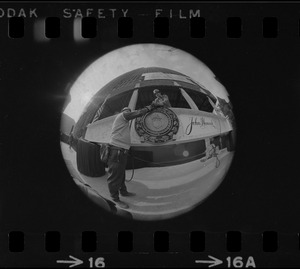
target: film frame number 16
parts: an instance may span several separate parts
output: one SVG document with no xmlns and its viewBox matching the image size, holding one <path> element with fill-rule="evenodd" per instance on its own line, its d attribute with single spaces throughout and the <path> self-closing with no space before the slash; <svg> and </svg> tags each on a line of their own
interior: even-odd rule
<svg viewBox="0 0 300 269">
<path fill-rule="evenodd" d="M 94 259 L 95 258 L 91 257 L 88 259 L 89 263 L 89 267 L 92 268 L 104 268 L 105 266 L 104 258 L 103 257 L 99 257 Z"/>
</svg>

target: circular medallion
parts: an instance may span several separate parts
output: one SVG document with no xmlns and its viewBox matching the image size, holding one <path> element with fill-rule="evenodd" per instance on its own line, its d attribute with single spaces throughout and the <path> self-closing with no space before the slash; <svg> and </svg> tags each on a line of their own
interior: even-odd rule
<svg viewBox="0 0 300 269">
<path fill-rule="evenodd" d="M 143 116 L 136 119 L 135 124 L 136 133 L 146 141 L 153 144 L 164 143 L 168 141 L 173 139 L 173 135 L 175 135 L 178 131 L 179 125 L 179 121 L 177 115 L 171 110 L 165 107 L 160 107 L 148 113 Z"/>
</svg>

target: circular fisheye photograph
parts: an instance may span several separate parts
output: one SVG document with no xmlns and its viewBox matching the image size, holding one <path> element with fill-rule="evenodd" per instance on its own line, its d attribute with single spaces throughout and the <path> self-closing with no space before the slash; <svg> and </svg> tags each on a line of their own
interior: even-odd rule
<svg viewBox="0 0 300 269">
<path fill-rule="evenodd" d="M 169 46 L 154 44 L 137 44 L 117 49 L 97 59 L 86 68 L 70 88 L 70 97 L 62 114 L 60 136 L 62 156 L 71 175 L 77 185 L 92 201 L 113 214 L 133 219 L 149 221 L 169 219 L 190 211 L 204 202 L 218 187 L 224 179 L 233 159 L 235 148 L 236 125 L 228 92 L 215 75 L 201 60 L 184 51 Z"/>
</svg>

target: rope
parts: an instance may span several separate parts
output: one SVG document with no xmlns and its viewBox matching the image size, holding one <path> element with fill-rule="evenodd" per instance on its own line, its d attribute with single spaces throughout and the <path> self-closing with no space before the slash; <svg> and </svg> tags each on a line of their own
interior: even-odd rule
<svg viewBox="0 0 300 269">
<path fill-rule="evenodd" d="M 132 155 L 128 154 L 128 155 L 132 156 L 132 173 L 131 178 L 127 180 L 125 177 L 125 181 L 128 182 L 132 181 L 134 174 L 135 169 L 134 168 L 134 157 Z"/>
<path fill-rule="evenodd" d="M 215 154 L 216 159 L 216 163 L 215 167 L 218 168 L 220 165 L 220 161 L 218 157 L 218 155 L 215 151 L 216 155 Z M 221 139 L 221 132 L 222 134 L 221 129 L 221 125 L 220 120 L 221 119 L 217 118 L 218 119 L 220 132 L 219 135 L 219 139 Z"/>
<path fill-rule="evenodd" d="M 220 161 L 217 155 L 215 156 L 216 158 L 216 166 L 214 167 L 218 168 L 220 165 Z"/>
</svg>

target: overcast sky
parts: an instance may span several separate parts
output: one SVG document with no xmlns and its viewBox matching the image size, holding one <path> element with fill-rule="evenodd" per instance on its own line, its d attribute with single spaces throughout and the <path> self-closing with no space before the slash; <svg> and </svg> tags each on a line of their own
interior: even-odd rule
<svg viewBox="0 0 300 269">
<path fill-rule="evenodd" d="M 142 44 L 127 46 L 111 52 L 96 60 L 81 74 L 75 82 L 70 91 L 71 101 L 63 112 L 77 121 L 85 106 L 97 91 L 113 79 L 126 72 L 142 67 L 162 67 L 171 69 L 182 73 L 190 77 L 204 86 L 215 95 L 228 100 L 228 94 L 224 86 L 214 79 L 214 74 L 205 64 L 190 54 L 178 49 L 169 46 L 154 44 Z"/>
</svg>

